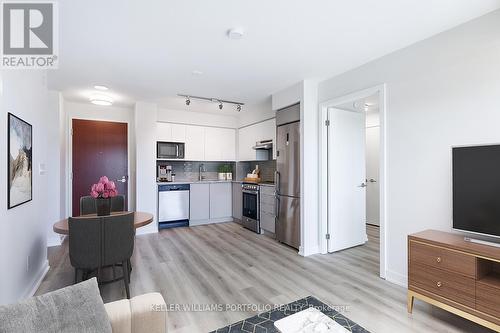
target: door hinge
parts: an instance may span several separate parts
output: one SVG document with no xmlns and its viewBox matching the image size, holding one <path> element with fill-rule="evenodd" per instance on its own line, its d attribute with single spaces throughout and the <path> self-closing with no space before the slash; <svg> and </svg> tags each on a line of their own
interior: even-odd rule
<svg viewBox="0 0 500 333">
<path fill-rule="evenodd" d="M 325 126 L 330 126 L 330 120 L 325 120 Z"/>
<path fill-rule="evenodd" d="M 330 234 L 327 234 L 325 235 L 327 240 L 331 239 L 330 238 Z"/>
</svg>

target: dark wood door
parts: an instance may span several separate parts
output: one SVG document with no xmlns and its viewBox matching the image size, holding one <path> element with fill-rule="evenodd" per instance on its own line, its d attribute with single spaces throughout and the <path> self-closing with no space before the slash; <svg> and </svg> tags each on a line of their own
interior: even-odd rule
<svg viewBox="0 0 500 333">
<path fill-rule="evenodd" d="M 127 134 L 128 130 L 126 123 L 73 119 L 72 124 L 73 131 L 72 138 L 72 216 L 80 216 L 79 202 L 81 197 L 89 195 L 92 184 L 96 183 L 101 176 L 106 176 L 116 184 L 119 195 L 125 195 L 127 205 L 128 197 L 128 138 Z"/>
</svg>

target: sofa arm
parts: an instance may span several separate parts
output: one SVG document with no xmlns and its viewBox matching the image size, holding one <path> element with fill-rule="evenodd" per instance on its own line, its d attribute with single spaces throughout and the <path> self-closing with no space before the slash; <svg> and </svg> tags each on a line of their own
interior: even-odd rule
<svg viewBox="0 0 500 333">
<path fill-rule="evenodd" d="M 104 304 L 114 333 L 166 333 L 166 304 L 160 293 L 151 293 L 134 297 L 129 300 L 125 299 L 110 303 Z"/>
</svg>

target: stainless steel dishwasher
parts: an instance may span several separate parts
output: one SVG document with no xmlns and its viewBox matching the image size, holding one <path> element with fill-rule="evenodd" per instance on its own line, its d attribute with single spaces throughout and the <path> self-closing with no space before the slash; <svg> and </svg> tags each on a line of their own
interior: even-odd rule
<svg viewBox="0 0 500 333">
<path fill-rule="evenodd" d="M 159 229 L 185 226 L 189 226 L 190 198 L 190 184 L 164 185 L 158 185 L 158 225 Z"/>
</svg>

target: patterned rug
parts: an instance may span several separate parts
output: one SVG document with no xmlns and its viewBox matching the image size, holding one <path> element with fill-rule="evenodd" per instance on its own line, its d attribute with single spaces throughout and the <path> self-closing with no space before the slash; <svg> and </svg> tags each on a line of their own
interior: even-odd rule
<svg viewBox="0 0 500 333">
<path fill-rule="evenodd" d="M 331 318 L 351 332 L 358 333 L 370 333 L 362 327 L 347 318 L 327 305 L 311 296 L 293 302 L 271 311 L 262 313 L 244 320 L 216 330 L 211 333 L 275 333 L 280 333 L 274 326 L 274 322 L 278 320 L 311 307 L 314 307 L 322 312 Z"/>
</svg>

